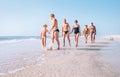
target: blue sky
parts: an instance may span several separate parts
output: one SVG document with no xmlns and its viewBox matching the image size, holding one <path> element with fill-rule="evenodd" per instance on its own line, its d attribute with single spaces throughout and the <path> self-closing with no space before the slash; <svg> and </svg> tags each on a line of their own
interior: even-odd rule
<svg viewBox="0 0 120 77">
<path fill-rule="evenodd" d="M 74 20 L 78 19 L 80 26 L 81 24 L 81 30 L 83 30 L 85 24 L 90 25 L 91 22 L 95 22 L 94 23 L 97 29 L 97 34 L 100 35 L 107 35 L 120 34 L 120 30 L 119 32 L 120 26 L 120 1 L 118 0 L 0 0 L 0 36 L 14 36 L 18 35 L 29 36 L 39 36 L 39 34 L 42 28 L 42 25 L 46 23 L 48 26 L 48 30 L 50 27 L 51 23 L 50 16 L 49 18 L 50 13 L 54 13 L 56 17 L 58 20 L 60 30 L 61 30 L 61 26 L 64 18 L 66 18 L 71 27 L 72 26 L 74 22 Z"/>
</svg>

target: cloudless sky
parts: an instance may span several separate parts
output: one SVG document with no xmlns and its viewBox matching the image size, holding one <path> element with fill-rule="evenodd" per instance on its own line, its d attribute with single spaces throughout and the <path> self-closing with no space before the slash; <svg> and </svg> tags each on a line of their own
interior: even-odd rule
<svg viewBox="0 0 120 77">
<path fill-rule="evenodd" d="M 120 1 L 118 0 L 0 0 L 0 36 L 23 36 L 39 36 L 40 31 L 42 30 L 42 26 L 43 24 L 47 24 L 48 25 L 48 29 L 50 29 L 51 22 L 50 17 L 49 17 L 51 13 L 54 13 L 56 17 L 58 20 L 59 25 L 59 29 L 61 30 L 61 26 L 63 22 L 63 20 L 65 17 L 72 28 L 75 19 L 77 19 L 81 27 L 81 30 L 83 30 L 85 24 L 90 25 L 91 22 L 93 22 L 97 29 L 97 34 L 100 35 L 107 35 L 120 34 L 120 30 L 119 32 L 120 26 Z"/>
</svg>

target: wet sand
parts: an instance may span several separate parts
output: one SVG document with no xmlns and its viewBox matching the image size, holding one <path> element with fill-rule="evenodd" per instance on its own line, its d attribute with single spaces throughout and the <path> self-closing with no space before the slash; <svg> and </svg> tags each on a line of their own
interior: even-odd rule
<svg viewBox="0 0 120 77">
<path fill-rule="evenodd" d="M 47 56 L 42 64 L 34 64 L 16 72 L 7 73 L 7 74 L 0 75 L 0 77 L 116 77 L 116 71 L 114 70 L 112 65 L 107 61 L 106 60 L 103 56 L 104 56 L 102 52 L 98 52 L 103 48 L 107 47 L 109 44 L 109 42 L 105 42 L 99 41 L 101 42 L 97 42 L 94 44 L 90 44 L 84 45 L 78 48 L 62 48 L 62 49 L 58 51 L 58 50 L 47 51 L 46 50 L 45 55 L 48 55 Z"/>
</svg>

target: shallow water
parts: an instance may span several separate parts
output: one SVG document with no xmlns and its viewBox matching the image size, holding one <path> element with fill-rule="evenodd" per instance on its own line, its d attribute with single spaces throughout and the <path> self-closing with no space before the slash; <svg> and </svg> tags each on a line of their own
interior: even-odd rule
<svg viewBox="0 0 120 77">
<path fill-rule="evenodd" d="M 120 77 L 120 41 L 116 40 L 118 41 L 111 41 L 111 42 L 108 47 L 104 48 L 99 52 L 102 52 L 104 56 L 104 57 L 113 67 L 117 74 L 117 77 Z"/>
<path fill-rule="evenodd" d="M 42 42 L 38 39 L 23 39 L 25 40 L 21 40 L 17 41 L 19 40 L 13 42 L 12 40 L 12 42 L 8 41 L 9 42 L 4 42 L 0 43 L 0 74 L 16 72 L 17 71 L 22 70 L 29 67 L 29 66 L 34 65 L 39 65 L 39 66 L 43 64 L 45 60 L 46 57 L 49 56 L 55 56 L 57 55 L 56 50 L 53 50 L 53 53 L 48 53 L 44 50 L 43 49 L 41 43 Z M 87 43 L 89 44 L 85 44 L 84 42 L 84 38 L 82 37 L 79 38 L 79 47 L 76 48 L 75 46 L 74 37 L 71 37 L 71 47 L 69 47 L 67 39 L 66 40 L 66 47 L 62 47 L 63 44 L 62 39 L 63 38 L 60 38 L 61 50 L 67 51 L 70 50 L 76 50 L 74 49 L 81 51 L 85 50 L 86 51 L 100 51 L 101 49 L 102 48 L 107 46 L 105 45 L 109 43 L 107 42 L 102 40 L 102 41 L 103 42 L 99 41 L 100 40 L 102 39 L 97 39 L 99 42 L 96 42 L 96 44 L 92 44 L 92 46 L 90 42 Z M 49 46 L 51 41 L 50 42 L 50 38 L 48 38 L 47 41 L 47 46 Z M 56 41 L 53 46 L 54 49 L 56 49 L 56 45 L 57 47 Z M 88 40 L 90 41 L 89 38 Z"/>
</svg>

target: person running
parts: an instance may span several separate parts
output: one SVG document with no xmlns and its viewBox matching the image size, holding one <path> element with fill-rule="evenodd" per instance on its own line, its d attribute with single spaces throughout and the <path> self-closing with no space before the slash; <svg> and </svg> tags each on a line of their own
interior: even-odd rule
<svg viewBox="0 0 120 77">
<path fill-rule="evenodd" d="M 54 42 L 54 40 L 56 40 L 58 47 L 57 48 L 59 51 L 60 47 L 59 36 L 59 32 L 57 19 L 56 19 L 54 14 L 50 14 L 50 18 L 52 21 L 52 25 L 50 30 L 49 33 L 52 31 L 53 31 L 52 36 L 52 40 L 51 38 L 52 41 L 52 45 Z M 50 50 L 52 50 L 52 47 L 50 47 Z"/>
<path fill-rule="evenodd" d="M 96 32 L 96 28 L 93 24 L 93 21 L 89 27 L 90 33 L 90 35 L 91 43 L 95 43 L 95 38 Z"/>
<path fill-rule="evenodd" d="M 89 30 L 88 25 L 85 25 L 85 27 L 83 31 L 84 36 L 85 40 L 85 43 L 87 43 L 87 39 L 89 34 Z"/>
<path fill-rule="evenodd" d="M 62 26 L 62 31 L 63 43 L 63 47 L 65 47 L 65 39 L 67 35 L 68 43 L 69 41 L 69 46 L 71 46 L 69 33 L 70 29 L 70 27 L 68 23 L 67 24 L 66 20 L 65 18 Z"/>
<path fill-rule="evenodd" d="M 42 43 L 43 47 L 46 47 L 46 33 L 48 32 L 46 23 L 44 26 L 43 24 L 43 28 L 40 36 Z"/>
<path fill-rule="evenodd" d="M 81 33 L 80 30 L 80 25 L 79 25 L 77 20 L 75 20 L 71 33 L 74 31 L 74 32 L 75 44 L 76 42 L 75 46 L 78 47 L 78 40 Z"/>
</svg>

